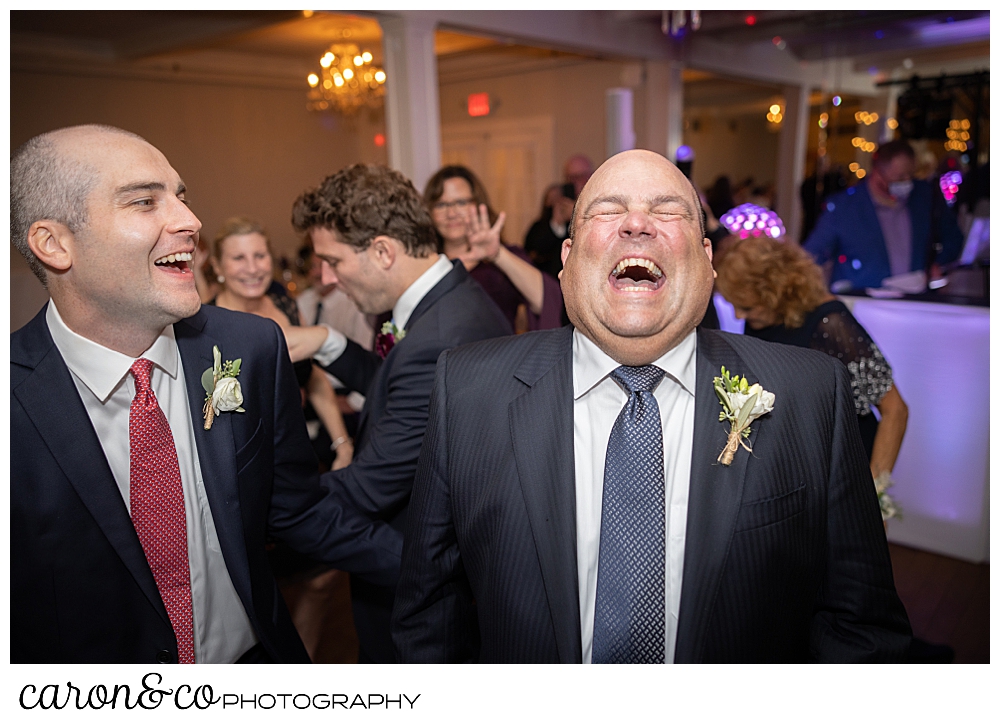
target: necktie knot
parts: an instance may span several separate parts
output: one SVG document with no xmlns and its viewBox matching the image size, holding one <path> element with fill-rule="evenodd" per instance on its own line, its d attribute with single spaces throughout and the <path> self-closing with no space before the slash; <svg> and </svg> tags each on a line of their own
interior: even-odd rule
<svg viewBox="0 0 1000 724">
<path fill-rule="evenodd" d="M 144 358 L 136 359 L 131 368 L 136 384 L 136 393 L 144 393 L 151 388 L 151 376 L 154 363 L 150 360 Z"/>
<path fill-rule="evenodd" d="M 640 392 L 652 392 L 657 386 L 665 375 L 665 371 L 653 365 L 631 366 L 621 365 L 611 373 L 611 377 L 626 389 L 631 395 Z"/>
</svg>

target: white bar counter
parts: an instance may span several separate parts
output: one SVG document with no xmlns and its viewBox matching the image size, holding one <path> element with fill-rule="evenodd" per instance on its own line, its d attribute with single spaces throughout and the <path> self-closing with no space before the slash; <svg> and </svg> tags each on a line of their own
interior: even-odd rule
<svg viewBox="0 0 1000 724">
<path fill-rule="evenodd" d="M 842 296 L 842 300 L 875 341 L 892 367 L 895 384 L 909 408 L 908 426 L 893 474 L 895 485 L 889 492 L 902 509 L 902 518 L 888 522 L 889 541 L 977 563 L 989 561 L 989 447 L 991 392 L 989 361 L 989 308 L 917 301 Z"/>
</svg>

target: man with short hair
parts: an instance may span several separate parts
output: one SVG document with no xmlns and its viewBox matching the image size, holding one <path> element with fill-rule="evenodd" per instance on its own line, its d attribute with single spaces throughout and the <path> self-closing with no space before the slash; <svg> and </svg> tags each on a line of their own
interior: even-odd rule
<svg viewBox="0 0 1000 724">
<path fill-rule="evenodd" d="M 696 191 L 675 166 L 654 152 L 636 150 L 615 155 L 597 170 L 578 200 L 570 237 L 563 244 L 562 287 L 572 327 L 480 343 L 447 352 L 439 360 L 428 429 L 414 488 L 393 622 L 393 637 L 402 662 L 584 662 L 601 663 L 853 661 L 900 661 L 909 641 L 909 622 L 896 594 L 875 492 L 856 426 L 848 370 L 823 354 L 697 328 L 712 291 L 711 243 L 704 234 Z M 714 381 L 741 377 L 739 388 L 725 389 L 726 408 Z"/>
<path fill-rule="evenodd" d="M 104 125 L 63 128 L 28 140 L 11 157 L 11 237 L 52 298 L 34 319 L 11 336 L 11 661 L 18 663 L 156 663 L 309 662 L 270 570 L 264 545 L 270 533 L 315 558 L 386 584 L 395 580 L 401 541 L 392 529 L 345 513 L 319 485 L 284 336 L 276 323 L 259 317 L 201 305 L 191 265 L 199 222 L 186 203 L 184 184 L 162 153 L 137 135 Z"/>
<path fill-rule="evenodd" d="M 406 519 L 413 479 L 424 434 L 436 361 L 443 351 L 462 344 L 512 333 L 509 325 L 498 308 L 458 261 L 452 262 L 438 252 L 436 230 L 414 186 L 398 172 L 380 166 L 354 165 L 326 178 L 319 187 L 300 196 L 293 209 L 293 226 L 311 237 L 315 253 L 323 262 L 323 282 L 337 284 L 365 314 L 393 313 L 379 335 L 374 354 L 330 328 L 314 358 L 343 383 L 366 397 L 351 465 L 323 476 L 324 485 L 338 493 L 345 507 L 389 524 L 401 534 Z M 388 629 L 395 587 L 373 584 L 352 576 L 351 595 L 362 663 L 392 663 L 396 661 Z"/>
<path fill-rule="evenodd" d="M 913 179 L 915 159 L 912 147 L 903 139 L 884 144 L 874 153 L 872 170 L 862 182 L 827 200 L 824 211 L 803 245 L 821 265 L 832 259 L 831 287 L 836 291 L 880 287 L 885 278 L 949 263 L 957 259 L 961 251 L 963 237 L 954 216 L 938 190 L 928 182 Z"/>
</svg>

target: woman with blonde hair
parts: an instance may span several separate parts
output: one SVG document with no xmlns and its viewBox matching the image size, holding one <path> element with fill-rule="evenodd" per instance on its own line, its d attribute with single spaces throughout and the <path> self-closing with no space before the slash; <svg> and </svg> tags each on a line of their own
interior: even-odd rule
<svg viewBox="0 0 1000 724">
<path fill-rule="evenodd" d="M 746 334 L 769 341 L 816 349 L 839 359 L 849 370 L 859 426 L 874 478 L 891 471 L 896 461 L 907 424 L 908 409 L 894 384 L 890 366 L 875 343 L 842 302 L 827 291 L 822 272 L 809 255 L 796 245 L 761 236 L 732 240 L 717 258 L 717 290 L 734 306 L 736 316 L 746 320 Z M 872 412 L 879 412 L 880 423 Z"/>
<path fill-rule="evenodd" d="M 288 296 L 273 289 L 273 262 L 269 240 L 262 225 L 253 220 L 242 217 L 232 217 L 226 221 L 214 239 L 211 252 L 211 262 L 220 290 L 217 296 L 208 303 L 227 309 L 254 314 L 274 320 L 288 336 L 293 335 L 300 323 L 296 302 Z M 311 359 L 296 361 L 297 355 L 292 351 L 293 367 L 300 386 L 333 442 L 333 470 L 350 464 L 353 454 L 353 444 L 349 437 L 331 385 L 320 369 L 313 364 Z M 291 339 L 288 346 L 294 346 Z"/>
</svg>

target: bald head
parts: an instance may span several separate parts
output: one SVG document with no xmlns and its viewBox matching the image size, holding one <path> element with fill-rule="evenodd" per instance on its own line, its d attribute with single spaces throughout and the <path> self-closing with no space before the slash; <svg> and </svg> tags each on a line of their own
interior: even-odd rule
<svg viewBox="0 0 1000 724">
<path fill-rule="evenodd" d="M 665 169 L 667 174 L 689 190 L 689 199 L 692 217 L 697 219 L 701 239 L 706 237 L 705 219 L 698 193 L 692 182 L 672 163 L 662 155 L 651 151 L 638 149 L 622 152 L 613 156 L 598 168 L 583 188 L 575 205 L 569 226 L 569 237 L 573 238 L 578 219 L 585 216 L 587 208 L 596 200 L 595 190 L 602 187 L 605 179 L 616 173 L 634 173 L 640 168 L 653 169 L 660 168 Z"/>
<path fill-rule="evenodd" d="M 41 220 L 52 220 L 63 224 L 76 234 L 87 224 L 87 199 L 97 180 L 99 159 L 111 138 L 125 136 L 144 141 L 137 135 L 115 127 L 99 125 L 82 125 L 55 130 L 33 137 L 15 150 L 10 160 L 11 196 L 11 241 L 27 261 L 31 269 L 45 286 L 47 282 L 45 269 L 28 246 L 27 237 L 32 224 Z"/>
</svg>

